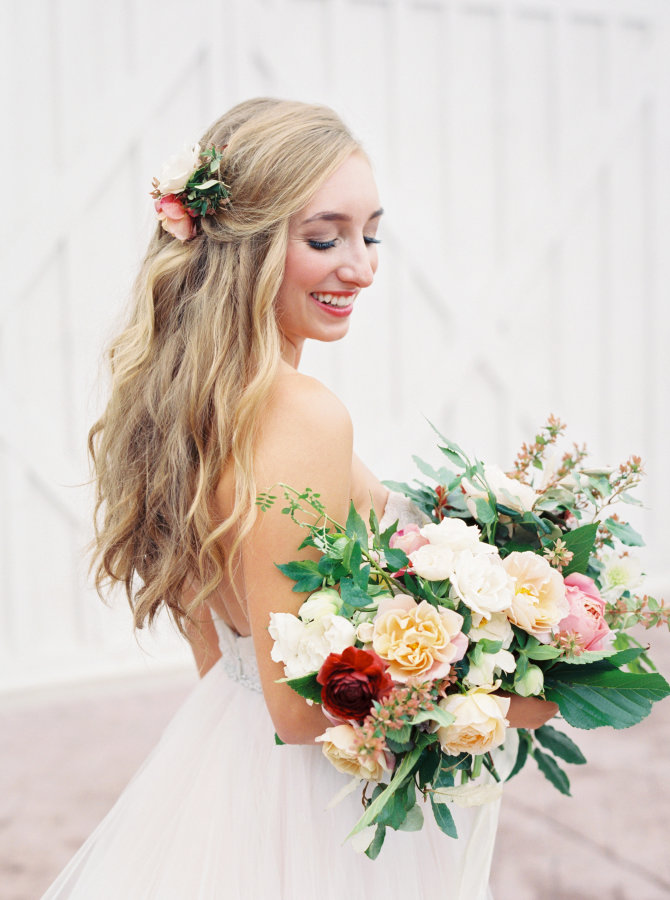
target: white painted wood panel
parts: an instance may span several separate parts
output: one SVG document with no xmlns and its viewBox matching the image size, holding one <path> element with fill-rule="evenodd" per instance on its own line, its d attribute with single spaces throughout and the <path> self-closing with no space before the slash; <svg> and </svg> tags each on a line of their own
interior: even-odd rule
<svg viewBox="0 0 670 900">
<path fill-rule="evenodd" d="M 304 359 L 309 370 L 332 385 L 353 411 L 360 453 L 385 478 L 412 475 L 411 453 L 430 454 L 433 439 L 424 416 L 470 448 L 505 465 L 551 410 L 569 422 L 574 439 L 588 442 L 601 459 L 641 452 L 649 468 L 650 558 L 659 582 L 670 586 L 662 510 L 670 501 L 670 477 L 666 471 L 670 261 L 670 6 L 663 0 L 199 0 L 186 6 L 173 0 L 128 0 L 116 5 L 67 0 L 1 4 L 3 162 L 9 211 L 0 220 L 0 683 L 17 685 L 104 673 L 147 664 L 134 648 L 122 597 L 114 614 L 102 606 L 87 584 L 84 548 L 90 535 L 85 438 L 105 390 L 96 379 L 102 349 L 122 318 L 124 303 L 153 220 L 148 185 L 160 164 L 235 101 L 262 93 L 330 103 L 349 121 L 373 159 L 386 212 L 379 278 L 359 304 L 350 334 L 342 345 L 311 348 Z M 176 643 L 149 643 L 155 659 L 174 660 Z"/>
</svg>

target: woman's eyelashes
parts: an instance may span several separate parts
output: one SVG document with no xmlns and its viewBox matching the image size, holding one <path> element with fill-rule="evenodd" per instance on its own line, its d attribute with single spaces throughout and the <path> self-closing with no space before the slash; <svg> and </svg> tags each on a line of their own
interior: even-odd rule
<svg viewBox="0 0 670 900">
<path fill-rule="evenodd" d="M 314 249 L 319 250 L 328 250 L 336 245 L 335 239 L 326 241 L 321 241 L 314 239 L 308 239 L 307 244 Z M 369 236 L 364 236 L 364 241 L 366 245 L 380 244 L 381 240 L 375 237 Z"/>
</svg>

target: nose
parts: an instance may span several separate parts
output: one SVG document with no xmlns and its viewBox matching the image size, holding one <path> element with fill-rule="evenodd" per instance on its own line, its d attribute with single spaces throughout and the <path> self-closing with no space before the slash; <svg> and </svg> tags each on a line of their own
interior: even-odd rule
<svg viewBox="0 0 670 900">
<path fill-rule="evenodd" d="M 343 283 L 354 284 L 359 287 L 363 288 L 372 284 L 377 266 L 377 254 L 375 245 L 368 245 L 362 241 L 354 246 L 350 246 L 346 255 L 338 269 L 338 277 Z"/>
</svg>

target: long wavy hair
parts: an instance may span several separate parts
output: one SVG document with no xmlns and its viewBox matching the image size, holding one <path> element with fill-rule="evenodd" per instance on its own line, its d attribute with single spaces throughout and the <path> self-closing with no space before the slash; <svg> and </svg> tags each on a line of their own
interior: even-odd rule
<svg viewBox="0 0 670 900">
<path fill-rule="evenodd" d="M 134 286 L 130 321 L 108 349 L 112 376 L 111 396 L 103 414 L 90 430 L 88 443 L 96 481 L 94 569 L 97 590 L 104 597 L 110 584 L 123 583 L 137 629 L 152 623 L 161 606 L 168 609 L 182 633 L 195 610 L 216 590 L 227 571 L 232 580 L 234 557 L 255 519 L 254 446 L 262 411 L 280 360 L 281 343 L 274 305 L 283 278 L 290 218 L 307 204 L 319 187 L 359 145 L 333 111 L 325 107 L 263 98 L 241 103 L 215 122 L 201 139 L 201 147 L 224 147 L 221 173 L 231 189 L 232 204 L 200 221 L 196 238 L 182 243 L 157 226 Z M 215 516 L 213 497 L 223 469 L 232 462 L 235 482 L 234 508 L 222 522 Z M 194 585 L 196 594 L 187 603 L 184 593 Z"/>
</svg>

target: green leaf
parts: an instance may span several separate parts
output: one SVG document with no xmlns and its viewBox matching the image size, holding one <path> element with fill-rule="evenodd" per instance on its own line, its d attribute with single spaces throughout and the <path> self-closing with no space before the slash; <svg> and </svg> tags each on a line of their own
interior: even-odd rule
<svg viewBox="0 0 670 900">
<path fill-rule="evenodd" d="M 407 566 L 409 561 L 408 557 L 403 551 L 398 548 L 391 549 L 384 549 L 384 555 L 389 571 L 398 571 Z"/>
<path fill-rule="evenodd" d="M 284 683 L 289 685 L 294 691 L 304 698 L 320 703 L 321 697 L 322 686 L 318 683 L 316 674 L 310 674 L 299 678 L 289 679 Z"/>
<path fill-rule="evenodd" d="M 403 822 L 398 826 L 398 830 L 410 832 L 420 831 L 422 829 L 424 821 L 423 813 L 421 807 L 415 803 L 408 811 Z"/>
<path fill-rule="evenodd" d="M 534 757 L 540 770 L 551 783 L 563 794 L 570 796 L 570 784 L 569 779 L 565 772 L 560 768 L 554 758 L 535 748 Z"/>
<path fill-rule="evenodd" d="M 317 562 L 310 560 L 305 560 L 303 561 L 293 561 L 286 564 L 277 564 L 277 568 L 285 575 L 296 582 L 292 590 L 295 592 L 310 592 L 315 590 L 322 586 L 323 582 L 323 577 L 319 571 Z"/>
<path fill-rule="evenodd" d="M 285 745 L 285 742 L 281 739 L 277 733 L 275 733 L 274 738 L 275 744 L 280 746 Z"/>
<path fill-rule="evenodd" d="M 590 557 L 593 552 L 598 523 L 590 523 L 565 533 L 562 538 L 567 548 L 574 554 L 572 560 L 562 571 L 564 577 L 573 573 L 586 573 Z"/>
<path fill-rule="evenodd" d="M 539 743 L 549 750 L 556 756 L 569 763 L 578 765 L 586 763 L 586 759 L 579 748 L 565 733 L 558 730 L 549 725 L 544 725 L 534 731 L 534 734 Z"/>
<path fill-rule="evenodd" d="M 459 453 L 452 449 L 444 446 L 440 446 L 439 448 L 444 455 L 455 465 L 460 468 L 466 468 L 467 464 Z"/>
<path fill-rule="evenodd" d="M 489 501 L 483 498 L 477 498 L 474 500 L 475 506 L 475 518 L 483 524 L 491 524 L 496 520 L 497 516 L 495 509 L 493 509 Z"/>
<path fill-rule="evenodd" d="M 557 703 L 563 716 L 569 724 L 579 728 L 588 729 L 603 726 L 610 726 L 616 729 L 626 728 L 636 724 L 648 715 L 654 702 L 662 699 L 670 694 L 670 684 L 658 673 L 631 673 L 615 668 L 607 661 L 597 662 L 583 667 L 558 664 L 545 675 L 545 695 L 547 699 Z"/>
<path fill-rule="evenodd" d="M 365 852 L 368 857 L 373 860 L 377 858 L 380 852 L 385 839 L 386 827 L 380 824 L 377 827 L 373 840 Z"/>
<path fill-rule="evenodd" d="M 554 659 L 560 656 L 562 652 L 559 648 L 549 645 L 539 644 L 523 651 L 529 659 L 539 661 L 541 660 Z"/>
<path fill-rule="evenodd" d="M 428 463 L 424 461 L 414 454 L 412 458 L 418 469 L 425 475 L 442 485 L 447 485 L 455 477 L 453 472 L 443 467 L 436 469 Z"/>
<path fill-rule="evenodd" d="M 448 804 L 444 803 L 436 802 L 431 794 L 430 798 L 433 814 L 438 827 L 448 836 L 454 838 L 458 837 L 457 828 L 450 810 Z"/>
<path fill-rule="evenodd" d="M 347 536 L 357 538 L 363 544 L 367 546 L 368 538 L 368 534 L 367 529 L 363 520 L 356 510 L 353 503 L 351 501 L 345 529 Z"/>
<path fill-rule="evenodd" d="M 519 741 L 516 759 L 513 767 L 506 779 L 508 781 L 522 770 L 527 760 L 529 751 L 532 744 L 532 739 L 529 734 L 525 729 L 517 729 L 518 733 Z"/>
<path fill-rule="evenodd" d="M 645 542 L 641 536 L 630 524 L 616 521 L 612 518 L 607 518 L 604 523 L 614 537 L 619 539 L 624 544 L 630 546 L 644 546 Z"/>
<path fill-rule="evenodd" d="M 395 830 L 399 830 L 406 820 L 408 813 L 416 804 L 416 788 L 413 778 L 409 777 L 405 781 L 395 792 L 390 798 L 376 817 L 377 822 Z"/>
<path fill-rule="evenodd" d="M 340 583 L 341 595 L 344 606 L 354 609 L 362 608 L 371 604 L 371 597 L 355 583 L 351 577 L 346 577 L 341 579 Z"/>
<path fill-rule="evenodd" d="M 411 725 L 414 726 L 427 721 L 436 721 L 440 727 L 447 727 L 455 721 L 454 715 L 442 709 L 437 705 L 431 710 L 423 710 L 416 714 L 411 721 Z"/>
<path fill-rule="evenodd" d="M 363 814 L 347 837 L 351 837 L 375 821 L 383 809 L 413 770 L 422 752 L 420 749 L 415 748 L 405 755 L 397 766 L 390 782 L 370 803 Z"/>
</svg>

